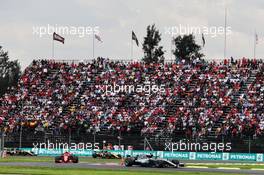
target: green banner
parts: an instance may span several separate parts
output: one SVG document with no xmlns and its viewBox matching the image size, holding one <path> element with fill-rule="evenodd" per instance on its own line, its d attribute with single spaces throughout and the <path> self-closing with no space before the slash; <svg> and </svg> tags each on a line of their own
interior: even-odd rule
<svg viewBox="0 0 264 175">
<path fill-rule="evenodd" d="M 215 152 L 217 153 L 205 152 L 197 152 L 196 155 L 196 159 L 194 160 L 222 160 L 222 153 L 219 153 Z"/>
<path fill-rule="evenodd" d="M 152 154 L 153 156 L 157 156 L 157 151 L 151 151 L 137 150 L 133 150 L 132 152 L 131 150 L 131 155 L 129 156 L 143 155 L 141 154 L 145 155 L 149 155 Z"/>
<path fill-rule="evenodd" d="M 241 153 L 229 153 L 229 160 L 233 160 L 244 161 L 257 161 L 257 154 Z"/>
<path fill-rule="evenodd" d="M 188 160 L 190 156 L 190 153 L 188 152 L 176 152 L 164 151 L 163 154 L 163 158 L 170 159 L 184 159 Z"/>
<path fill-rule="evenodd" d="M 168 159 L 190 160 L 220 160 L 227 161 L 225 160 L 242 161 L 249 161 L 264 162 L 264 155 L 259 153 L 258 154 L 252 153 L 239 153 L 217 152 L 181 152 L 159 151 L 154 151 L 134 150 L 107 150 L 116 154 L 119 154 L 124 157 L 129 156 L 143 155 L 141 154 L 147 155 L 151 154 L 158 157 Z M 68 150 L 60 149 L 44 149 L 40 148 L 38 149 L 30 148 L 23 148 L 20 150 L 28 151 L 32 151 L 36 154 L 40 156 L 54 156 L 61 155 L 62 153 L 67 151 L 72 153 L 76 155 L 77 156 L 86 156 L 91 157 L 93 152 L 93 150 L 87 150 L 83 149 L 75 150 L 66 149 Z"/>
</svg>

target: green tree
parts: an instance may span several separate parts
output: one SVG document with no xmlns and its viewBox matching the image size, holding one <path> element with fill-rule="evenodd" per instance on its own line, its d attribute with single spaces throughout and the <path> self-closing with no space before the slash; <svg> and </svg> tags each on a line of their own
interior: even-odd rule
<svg viewBox="0 0 264 175">
<path fill-rule="evenodd" d="M 180 36 L 176 37 L 173 41 L 174 46 L 175 44 L 175 50 L 173 50 L 173 54 L 175 55 L 176 60 L 186 60 L 184 61 L 189 62 L 194 58 L 201 58 L 205 55 L 199 51 L 201 51 L 201 46 L 197 44 L 196 44 L 194 35 L 192 34 L 189 35 Z"/>
<path fill-rule="evenodd" d="M 8 52 L 4 51 L 2 48 L 2 46 L 0 46 L 0 95 L 2 95 L 6 92 L 7 88 L 12 86 L 16 85 L 21 74 L 21 71 L 20 66 L 17 60 L 11 61 L 9 59 Z"/>
<path fill-rule="evenodd" d="M 161 33 L 156 29 L 155 24 L 152 25 L 147 27 L 147 35 L 148 36 L 144 37 L 143 49 L 144 53 L 143 61 L 146 63 L 154 63 L 163 62 L 164 60 L 164 54 L 163 47 L 161 46 L 159 46 L 159 44 L 161 40 Z"/>
</svg>

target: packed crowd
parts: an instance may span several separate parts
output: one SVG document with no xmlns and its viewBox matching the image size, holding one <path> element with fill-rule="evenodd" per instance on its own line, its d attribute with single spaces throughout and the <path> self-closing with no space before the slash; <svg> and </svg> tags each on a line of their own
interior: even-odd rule
<svg viewBox="0 0 264 175">
<path fill-rule="evenodd" d="M 247 133 L 251 129 L 254 136 L 263 134 L 264 125 L 263 106 L 263 65 L 261 61 L 244 59 L 235 61 L 232 59 L 219 63 L 196 60 L 190 64 L 178 63 L 152 64 L 148 65 L 138 62 L 125 63 L 121 62 L 113 62 L 108 59 L 99 58 L 88 63 L 65 63 L 48 60 L 35 60 L 24 72 L 17 86 L 10 88 L 6 94 L 0 98 L 0 126 L 7 132 L 17 132 L 21 126 L 33 131 L 39 131 L 52 130 L 54 134 L 61 134 L 70 130 L 78 134 L 83 133 L 110 132 L 114 134 L 123 133 L 154 134 L 162 130 L 172 134 L 182 130 L 186 136 L 193 137 L 207 136 L 215 124 L 224 116 L 224 122 L 215 133 L 235 136 Z M 256 79 L 239 98 L 236 107 L 226 113 L 226 109 L 231 106 L 234 99 L 254 71 L 257 72 Z"/>
<path fill-rule="evenodd" d="M 245 92 L 240 95 L 236 104 L 234 108 L 232 108 L 230 112 L 226 117 L 222 125 L 219 129 L 219 134 L 227 135 L 232 137 L 235 136 L 239 136 L 243 135 L 246 136 L 257 137 L 263 135 L 264 129 L 264 77 L 263 68 L 256 71 L 256 78 L 252 83 L 247 84 L 247 88 Z"/>
</svg>

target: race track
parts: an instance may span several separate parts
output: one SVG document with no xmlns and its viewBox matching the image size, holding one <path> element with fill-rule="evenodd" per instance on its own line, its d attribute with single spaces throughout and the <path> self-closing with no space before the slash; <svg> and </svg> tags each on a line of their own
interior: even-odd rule
<svg viewBox="0 0 264 175">
<path fill-rule="evenodd" d="M 258 170 L 246 170 L 226 169 L 206 168 L 207 169 L 201 168 L 180 168 L 176 169 L 172 168 L 154 168 L 134 167 L 125 167 L 115 163 L 104 164 L 94 163 L 85 163 L 71 164 L 73 163 L 65 164 L 59 164 L 44 162 L 34 162 L 36 163 L 28 162 L 2 162 L 1 164 L 0 162 L 0 167 L 3 166 L 13 166 L 34 167 L 44 167 L 65 168 L 80 168 L 99 169 L 126 170 L 134 170 L 147 171 L 151 171 L 156 170 L 154 171 L 169 172 L 179 171 L 192 172 L 209 172 L 230 173 L 244 174 L 257 175 L 263 175 L 264 171 Z"/>
</svg>

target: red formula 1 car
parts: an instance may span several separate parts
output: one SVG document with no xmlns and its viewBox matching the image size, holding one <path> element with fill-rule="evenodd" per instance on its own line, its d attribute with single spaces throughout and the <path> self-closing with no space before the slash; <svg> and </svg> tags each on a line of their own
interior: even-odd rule
<svg viewBox="0 0 264 175">
<path fill-rule="evenodd" d="M 63 153 L 61 156 L 59 156 L 55 157 L 55 163 L 78 163 L 79 161 L 77 156 L 75 156 L 72 154 L 68 152 Z"/>
</svg>

